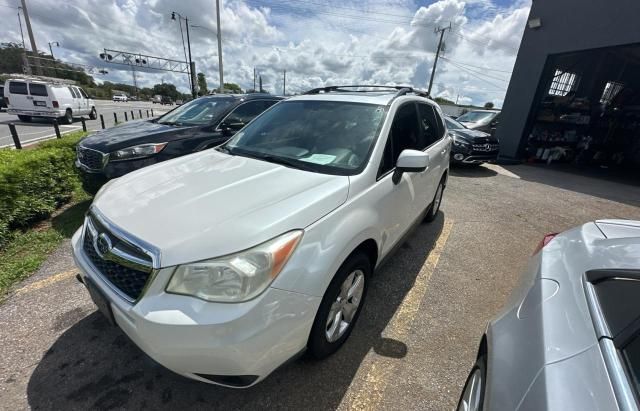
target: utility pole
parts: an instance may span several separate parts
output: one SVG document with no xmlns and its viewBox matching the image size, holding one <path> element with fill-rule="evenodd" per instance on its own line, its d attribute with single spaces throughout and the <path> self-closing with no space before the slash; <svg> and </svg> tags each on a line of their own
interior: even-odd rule
<svg viewBox="0 0 640 411">
<path fill-rule="evenodd" d="M 39 55 L 36 44 L 31 25 L 27 8 L 26 4 L 26 0 L 21 0 L 22 8 L 24 15 L 25 21 L 27 28 L 28 34 L 30 41 L 33 55 L 35 57 L 39 57 Z M 42 75 L 41 67 L 38 59 L 36 58 L 36 70 L 38 75 Z"/>
<path fill-rule="evenodd" d="M 254 66 L 253 71 L 253 91 L 256 92 L 256 69 Z"/>
<path fill-rule="evenodd" d="M 445 31 L 451 29 L 451 22 L 448 27 L 437 27 L 434 32 L 436 33 L 440 33 L 440 36 L 436 54 L 431 74 L 427 92 L 428 95 L 431 96 L 431 91 L 436 70 L 438 59 L 442 48 L 443 38 Z"/>
<path fill-rule="evenodd" d="M 23 31 L 21 21 L 21 16 L 20 11 L 22 8 L 23 7 L 18 7 L 18 19 L 20 30 L 22 41 L 22 48 L 25 49 L 25 44 Z"/>
<path fill-rule="evenodd" d="M 262 93 L 263 91 L 262 82 L 262 78 L 260 74 L 259 79 L 259 92 Z"/>
<path fill-rule="evenodd" d="M 220 19 L 220 0 L 216 0 L 217 27 L 218 52 L 219 66 L 220 91 L 222 93 L 224 89 L 223 69 L 222 50 L 221 24 Z"/>
<path fill-rule="evenodd" d="M 286 96 L 286 70 L 284 70 L 283 73 L 283 96 Z"/>
<path fill-rule="evenodd" d="M 193 71 L 194 67 L 194 65 L 192 59 L 190 43 L 190 39 L 189 28 L 188 18 L 185 18 L 187 38 L 188 51 L 189 61 L 189 70 L 190 82 L 191 86 L 192 98 L 196 99 L 195 83 L 195 79 Z"/>
</svg>

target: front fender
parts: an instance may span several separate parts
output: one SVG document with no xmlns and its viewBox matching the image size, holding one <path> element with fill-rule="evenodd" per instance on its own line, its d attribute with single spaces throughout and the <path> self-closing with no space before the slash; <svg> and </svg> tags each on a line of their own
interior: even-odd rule
<svg viewBox="0 0 640 411">
<path fill-rule="evenodd" d="M 345 260 L 360 244 L 369 239 L 373 239 L 378 246 L 379 254 L 380 231 L 375 228 L 379 220 L 377 213 L 371 209 L 353 208 L 344 205 L 316 222 L 306 229 L 301 243 L 284 270 L 280 274 L 273 283 L 272 287 L 319 297 L 323 296 L 334 275 Z"/>
</svg>

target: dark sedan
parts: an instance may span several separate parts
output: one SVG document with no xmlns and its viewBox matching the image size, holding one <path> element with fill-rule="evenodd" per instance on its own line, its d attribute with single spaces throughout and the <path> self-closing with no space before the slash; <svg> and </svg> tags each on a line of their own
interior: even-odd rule
<svg viewBox="0 0 640 411">
<path fill-rule="evenodd" d="M 476 165 L 491 161 L 495 161 L 499 153 L 499 143 L 498 139 L 485 132 L 469 129 L 457 121 L 449 117 L 445 117 L 445 121 L 449 132 L 453 138 L 451 158 L 452 163 L 471 164 Z"/>
<path fill-rule="evenodd" d="M 282 98 L 261 94 L 252 95 L 215 95 L 202 97 L 180 106 L 156 119 L 135 121 L 97 132 L 83 139 L 78 145 L 76 165 L 83 171 L 83 180 L 88 191 L 93 192 L 105 181 L 149 165 L 219 145 L 228 139 L 246 124 Z"/>
</svg>

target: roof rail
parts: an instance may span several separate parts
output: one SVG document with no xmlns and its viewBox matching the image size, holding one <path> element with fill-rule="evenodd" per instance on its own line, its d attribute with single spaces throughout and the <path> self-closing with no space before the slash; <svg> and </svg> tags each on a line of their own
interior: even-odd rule
<svg viewBox="0 0 640 411">
<path fill-rule="evenodd" d="M 399 86 L 377 85 L 339 85 L 337 86 L 329 86 L 311 89 L 302 94 L 309 95 L 334 92 L 360 92 L 364 93 L 369 92 L 380 92 L 374 89 L 381 89 L 396 90 L 395 94 L 391 101 L 392 101 L 401 96 L 406 95 L 411 93 L 421 97 L 429 98 L 428 93 L 413 88 L 409 86 Z M 350 89 L 354 89 L 356 88 L 367 88 L 370 90 L 347 90 Z"/>
<path fill-rule="evenodd" d="M 6 76 L 9 79 L 32 80 L 50 83 L 50 84 L 63 85 L 75 85 L 77 81 L 68 79 L 63 79 L 51 77 L 18 73 L 13 73 Z"/>
</svg>

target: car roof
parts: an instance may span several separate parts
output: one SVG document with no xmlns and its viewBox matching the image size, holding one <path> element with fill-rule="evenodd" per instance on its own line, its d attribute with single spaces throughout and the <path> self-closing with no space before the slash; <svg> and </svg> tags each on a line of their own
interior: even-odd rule
<svg viewBox="0 0 640 411">
<path fill-rule="evenodd" d="M 221 94 L 211 94 L 201 97 L 212 98 L 225 98 L 229 99 L 229 98 L 247 101 L 249 100 L 266 99 L 270 99 L 281 100 L 285 98 L 281 96 L 277 96 L 265 93 L 260 93 L 238 94 L 225 93 Z"/>
<path fill-rule="evenodd" d="M 309 101 L 313 100 L 324 101 L 336 101 L 353 102 L 380 105 L 387 105 L 396 98 L 397 92 L 395 91 L 381 91 L 379 92 L 337 92 L 313 94 L 305 94 L 292 97 L 288 100 L 302 100 Z M 404 98 L 409 97 L 418 101 L 424 101 L 435 104 L 432 100 L 412 94 L 406 94 L 399 97 Z"/>
</svg>

